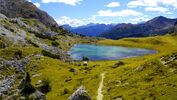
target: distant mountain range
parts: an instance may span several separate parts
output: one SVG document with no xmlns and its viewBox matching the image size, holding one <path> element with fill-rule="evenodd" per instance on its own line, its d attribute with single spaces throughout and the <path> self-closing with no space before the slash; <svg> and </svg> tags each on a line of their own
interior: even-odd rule
<svg viewBox="0 0 177 100">
<path fill-rule="evenodd" d="M 114 26 L 116 25 L 110 24 L 109 25 L 103 24 L 95 24 L 91 23 L 83 26 L 78 27 L 74 27 L 76 28 L 70 26 L 67 24 L 68 25 L 63 25 L 64 28 L 72 32 L 73 33 L 77 33 L 82 35 L 91 36 L 98 36 L 102 33 L 106 31 L 107 31 Z"/>
<path fill-rule="evenodd" d="M 76 28 L 72 28 L 72 27 L 68 25 L 64 25 L 63 27 L 69 30 L 74 33 L 77 33 L 88 36 L 96 36 L 113 39 L 118 39 L 128 37 L 141 37 L 150 36 L 159 35 L 163 35 L 169 32 L 172 27 L 174 26 L 175 22 L 177 22 L 177 19 L 172 19 L 161 16 L 158 16 L 146 22 L 138 24 L 134 24 L 128 23 L 129 24 L 124 23 L 115 25 L 95 24 L 90 24 L 85 26 L 81 26 Z"/>
<path fill-rule="evenodd" d="M 144 23 L 138 24 L 119 24 L 114 27 L 113 27 L 107 31 L 104 32 L 100 35 L 99 36 L 107 38 L 116 39 L 118 39 L 128 37 L 139 37 L 150 36 L 159 35 L 163 35 L 169 32 L 172 27 L 174 26 L 175 22 L 177 22 L 177 19 L 171 19 L 161 16 L 154 18 Z"/>
</svg>

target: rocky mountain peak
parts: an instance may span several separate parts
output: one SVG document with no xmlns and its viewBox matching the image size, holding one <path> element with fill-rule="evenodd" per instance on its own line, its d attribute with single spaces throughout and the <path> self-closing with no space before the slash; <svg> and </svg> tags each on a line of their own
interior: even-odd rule
<svg viewBox="0 0 177 100">
<path fill-rule="evenodd" d="M 38 20 L 47 26 L 55 26 L 57 27 L 58 25 L 54 19 L 49 15 L 45 12 L 36 7 L 33 3 L 29 2 L 26 0 L 0 0 L 0 13 L 4 14 L 5 15 L 10 18 L 20 17 L 25 18 L 37 19 Z"/>
<path fill-rule="evenodd" d="M 154 24 L 158 25 L 162 24 L 166 25 L 164 24 L 174 23 L 174 20 L 176 19 L 173 19 L 167 18 L 163 16 L 159 16 L 157 17 L 156 17 L 146 22 L 146 24 Z"/>
</svg>

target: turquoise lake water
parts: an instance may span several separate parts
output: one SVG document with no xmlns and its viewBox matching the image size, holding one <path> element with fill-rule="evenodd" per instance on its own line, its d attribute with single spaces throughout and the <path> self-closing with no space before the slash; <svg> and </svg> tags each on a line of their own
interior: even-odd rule
<svg viewBox="0 0 177 100">
<path fill-rule="evenodd" d="M 68 53 L 73 60 L 82 60 L 82 57 L 85 56 L 89 58 L 91 60 L 116 60 L 124 58 L 134 57 L 139 56 L 143 56 L 143 55 L 156 53 L 156 51 L 154 50 L 144 49 L 136 48 L 132 48 L 117 46 L 106 46 L 100 45 L 84 44 L 78 44 L 74 46 L 68 51 Z"/>
</svg>

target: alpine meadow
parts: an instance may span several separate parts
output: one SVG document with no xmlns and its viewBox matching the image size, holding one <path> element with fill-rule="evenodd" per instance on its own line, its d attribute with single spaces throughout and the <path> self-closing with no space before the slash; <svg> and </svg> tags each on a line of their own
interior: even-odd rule
<svg viewBox="0 0 177 100">
<path fill-rule="evenodd" d="M 38 0 L 0 0 L 0 100 L 177 100 L 177 16 L 177 0 L 122 0 Z"/>
</svg>

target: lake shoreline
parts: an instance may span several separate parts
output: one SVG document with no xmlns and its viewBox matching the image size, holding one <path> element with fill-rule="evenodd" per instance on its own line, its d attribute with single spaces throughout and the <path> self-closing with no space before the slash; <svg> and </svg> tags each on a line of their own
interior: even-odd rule
<svg viewBox="0 0 177 100">
<path fill-rule="evenodd" d="M 110 61 L 123 59 L 135 57 L 148 55 L 150 54 L 154 54 L 158 52 L 159 51 L 149 49 L 135 48 L 119 46 L 107 46 L 96 44 L 77 44 L 72 47 L 71 48 L 67 53 L 74 61 L 82 61 L 82 57 L 86 56 L 87 58 L 88 56 L 89 60 L 94 61 Z"/>
</svg>

